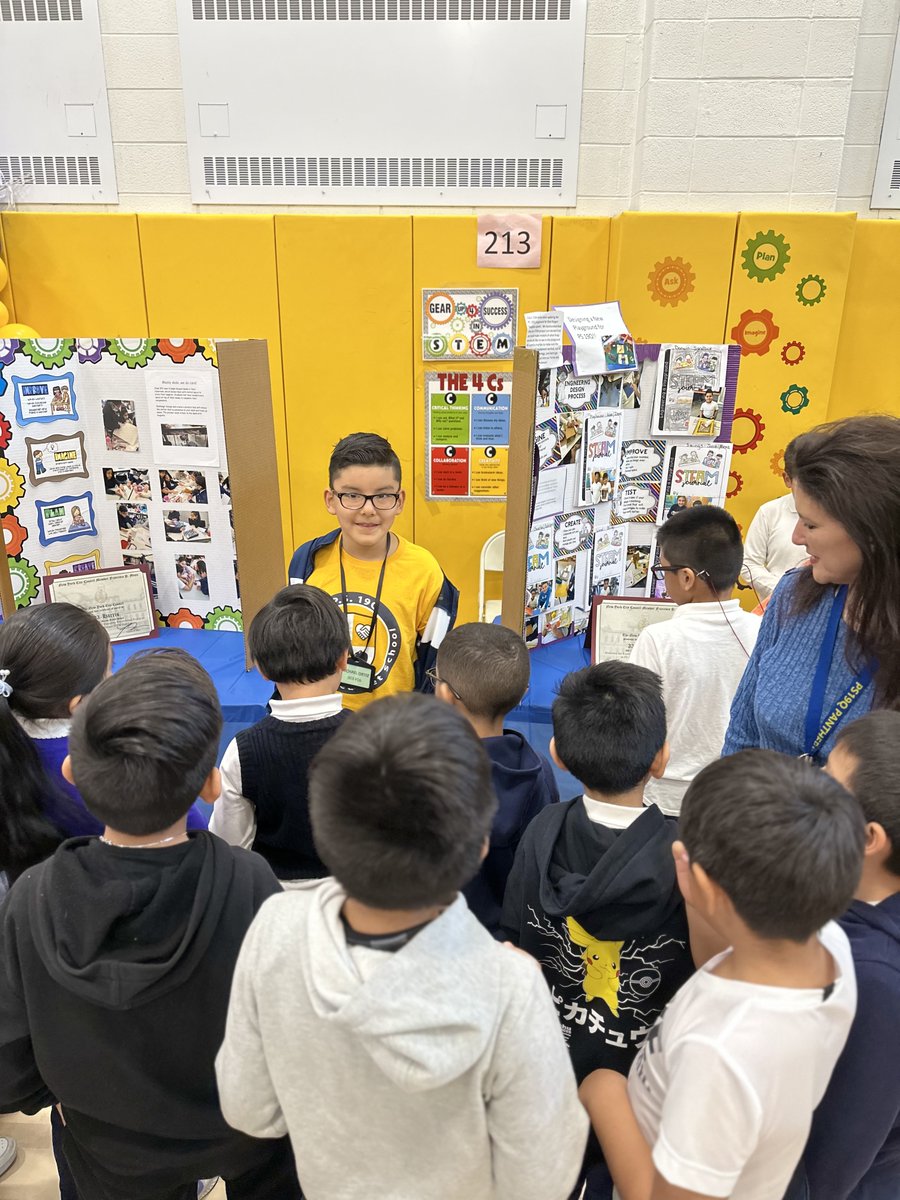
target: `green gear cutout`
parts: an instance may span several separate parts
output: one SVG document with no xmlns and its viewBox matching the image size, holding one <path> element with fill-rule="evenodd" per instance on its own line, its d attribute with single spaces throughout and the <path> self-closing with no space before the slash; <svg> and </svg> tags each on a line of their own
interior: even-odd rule
<svg viewBox="0 0 900 1200">
<path fill-rule="evenodd" d="M 825 295 L 827 288 L 825 280 L 817 275 L 807 275 L 800 280 L 795 290 L 797 299 L 803 306 L 813 306 L 821 302 Z"/>
<path fill-rule="evenodd" d="M 131 369 L 145 366 L 156 355 L 157 339 L 129 339 L 115 338 L 108 341 L 107 351 L 116 362 Z"/>
<path fill-rule="evenodd" d="M 32 563 L 23 557 L 9 558 L 9 566 L 15 604 L 17 608 L 27 605 L 38 595 L 39 587 L 39 579 L 37 570 Z"/>
<path fill-rule="evenodd" d="M 209 613 L 204 622 L 204 628 L 210 630 L 243 631 L 243 624 L 242 613 L 230 606 L 220 606 L 215 608 Z"/>
<path fill-rule="evenodd" d="M 797 416 L 810 402 L 807 387 L 793 384 L 780 396 L 782 411 Z"/>
<path fill-rule="evenodd" d="M 783 273 L 790 258 L 790 246 L 785 240 L 784 236 L 771 229 L 766 232 L 761 231 L 749 239 L 742 254 L 742 264 L 749 277 L 759 282 L 773 281 L 777 275 Z"/>
<path fill-rule="evenodd" d="M 27 339 L 22 342 L 23 353 L 34 365 L 46 368 L 62 366 L 74 352 L 75 339 L 65 339 L 61 338 L 49 339 Z"/>
</svg>

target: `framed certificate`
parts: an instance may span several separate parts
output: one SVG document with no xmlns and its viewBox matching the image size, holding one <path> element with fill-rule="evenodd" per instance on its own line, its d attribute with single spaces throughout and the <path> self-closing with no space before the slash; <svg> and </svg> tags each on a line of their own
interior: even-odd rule
<svg viewBox="0 0 900 1200">
<path fill-rule="evenodd" d="M 106 628 L 113 643 L 144 639 L 159 636 L 152 593 L 150 571 L 147 563 L 134 566 L 106 568 L 43 577 L 45 599 L 49 602 L 67 602 L 78 606 L 91 613 Z"/>
<path fill-rule="evenodd" d="M 611 660 L 628 661 L 631 650 L 641 631 L 649 625 L 671 619 L 677 607 L 674 601 L 637 598 L 594 596 L 591 620 L 592 625 L 591 660 L 592 664 Z"/>
</svg>

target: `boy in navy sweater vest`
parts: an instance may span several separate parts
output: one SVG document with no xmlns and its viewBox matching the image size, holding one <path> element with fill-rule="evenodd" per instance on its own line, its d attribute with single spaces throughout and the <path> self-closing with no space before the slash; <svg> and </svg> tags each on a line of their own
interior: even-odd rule
<svg viewBox="0 0 900 1200">
<path fill-rule="evenodd" d="M 226 750 L 221 766 L 222 790 L 209 829 L 233 845 L 251 848 L 265 858 L 282 883 L 327 876 L 328 872 L 315 850 L 309 818 L 307 783 L 310 762 L 346 719 L 338 686 L 349 655 L 350 643 L 347 625 L 332 598 L 316 587 L 299 584 L 283 588 L 255 617 L 249 631 L 249 650 L 261 674 L 275 684 L 280 699 L 270 700 L 271 714 L 238 734 Z"/>
<path fill-rule="evenodd" d="M 495 936 L 499 928 L 506 883 L 513 864 L 518 844 L 529 822 L 546 806 L 559 800 L 558 789 L 550 763 L 534 750 L 519 732 L 504 728 L 504 717 L 521 702 L 528 685 L 530 673 L 529 655 L 522 638 L 511 630 L 494 624 L 470 623 L 449 631 L 438 651 L 437 666 L 432 676 L 437 698 L 458 708 L 477 732 L 491 761 L 493 785 L 499 802 L 491 833 L 489 851 L 476 877 L 462 890 L 471 910 Z"/>
</svg>

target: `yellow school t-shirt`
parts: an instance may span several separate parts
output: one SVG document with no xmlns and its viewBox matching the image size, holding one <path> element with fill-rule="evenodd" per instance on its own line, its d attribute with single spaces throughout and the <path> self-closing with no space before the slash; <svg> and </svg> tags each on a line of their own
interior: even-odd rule
<svg viewBox="0 0 900 1200">
<path fill-rule="evenodd" d="M 369 644 L 369 660 L 375 667 L 375 692 L 344 695 L 344 707 L 358 710 L 374 698 L 413 690 L 416 638 L 424 631 L 442 586 L 443 574 L 436 560 L 428 551 L 395 534 L 398 548 L 387 558 L 376 626 Z M 367 640 L 382 561 L 364 561 L 351 556 L 344 550 L 343 561 L 348 594 L 346 605 L 353 647 L 362 651 Z M 337 539 L 316 554 L 314 569 L 305 582 L 330 594 L 339 602 L 341 594 L 339 543 Z"/>
</svg>

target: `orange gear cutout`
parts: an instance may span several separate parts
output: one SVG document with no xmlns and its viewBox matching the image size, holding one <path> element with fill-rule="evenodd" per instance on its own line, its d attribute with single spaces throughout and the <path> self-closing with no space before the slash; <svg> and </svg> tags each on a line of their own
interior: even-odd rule
<svg viewBox="0 0 900 1200">
<path fill-rule="evenodd" d="M 774 323 L 772 312 L 768 309 L 758 310 L 747 309 L 742 313 L 738 322 L 731 330 L 731 336 L 736 343 L 740 345 L 742 356 L 754 354 L 765 355 L 770 349 L 773 342 L 779 335 L 779 329 Z"/>
<path fill-rule="evenodd" d="M 651 298 L 662 306 L 676 306 L 687 299 L 690 293 L 694 291 L 695 274 L 690 263 L 686 263 L 681 257 L 666 257 L 661 261 L 656 262 L 648 275 L 647 289 L 651 294 Z"/>
</svg>

